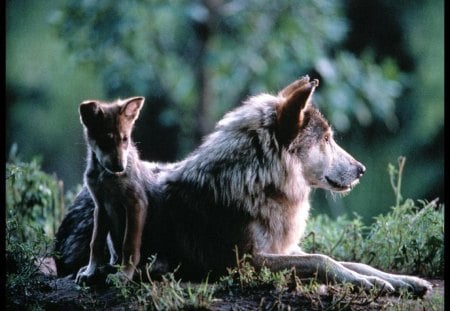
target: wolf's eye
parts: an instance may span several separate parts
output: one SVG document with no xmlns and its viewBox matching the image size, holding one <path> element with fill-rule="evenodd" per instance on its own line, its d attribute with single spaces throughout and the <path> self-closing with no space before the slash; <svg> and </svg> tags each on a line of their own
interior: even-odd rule
<svg viewBox="0 0 450 311">
<path fill-rule="evenodd" d="M 122 139 L 123 142 L 127 142 L 128 141 L 128 137 L 127 136 L 123 136 Z"/>
<path fill-rule="evenodd" d="M 329 134 L 325 134 L 323 138 L 325 142 L 329 142 L 330 138 L 330 135 Z"/>
</svg>

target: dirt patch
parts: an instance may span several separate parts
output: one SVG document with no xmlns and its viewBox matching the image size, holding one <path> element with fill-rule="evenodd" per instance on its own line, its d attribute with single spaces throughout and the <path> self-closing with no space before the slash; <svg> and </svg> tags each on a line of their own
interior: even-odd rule
<svg viewBox="0 0 450 311">
<path fill-rule="evenodd" d="M 136 299 L 131 297 L 124 299 L 116 288 L 106 287 L 99 287 L 83 288 L 74 283 L 73 279 L 63 278 L 57 278 L 57 276 L 39 273 L 37 277 L 36 286 L 11 293 L 7 293 L 6 310 L 22 310 L 31 306 L 39 307 L 44 310 L 134 310 L 138 309 L 139 305 Z M 233 290 L 219 291 L 214 295 L 215 299 L 207 310 L 273 310 L 282 309 L 301 310 L 322 310 L 329 307 L 350 310 L 380 310 L 387 304 L 398 305 L 398 297 L 392 296 L 382 296 L 373 301 L 368 300 L 363 297 L 356 297 L 349 299 L 335 294 L 332 288 L 320 290 L 313 295 L 296 291 L 286 291 L 280 292 L 270 288 L 255 288 L 242 291 L 238 289 Z M 436 293 L 444 297 L 444 280 L 432 279 L 433 291 L 425 296 L 423 300 L 417 299 L 411 299 L 409 303 L 415 306 L 419 303 L 420 309 L 426 309 L 427 301 L 433 299 Z"/>
<path fill-rule="evenodd" d="M 369 297 L 363 293 L 347 296 L 343 295 L 338 286 L 334 287 L 321 286 L 322 289 L 313 294 L 286 291 L 280 292 L 264 289 L 255 289 L 245 292 L 229 293 L 223 296 L 218 293 L 219 300 L 212 304 L 212 310 L 286 310 L 355 310 L 359 311 L 366 310 L 385 310 L 387 306 L 397 306 L 401 305 L 410 310 L 428 310 L 427 306 L 433 305 L 436 310 L 443 310 L 445 306 L 436 305 L 435 298 L 436 294 L 440 296 L 443 304 L 444 290 L 444 281 L 439 279 L 428 279 L 433 285 L 433 290 L 421 299 L 404 299 L 400 301 L 399 296 L 380 296 L 375 299 Z"/>
<path fill-rule="evenodd" d="M 338 286 L 328 286 L 322 285 L 313 292 L 305 292 L 301 288 L 279 291 L 269 285 L 249 288 L 242 290 L 238 286 L 219 289 L 215 292 L 213 301 L 207 309 L 216 311 L 237 310 L 322 310 L 326 309 L 337 310 L 384 310 L 389 305 L 394 306 L 398 309 L 400 305 L 411 310 L 443 309 L 444 285 L 444 279 L 427 279 L 433 284 L 433 290 L 421 299 L 401 299 L 397 296 L 381 296 L 377 297 L 369 296 L 364 293 L 356 294 L 343 293 L 342 288 Z M 54 261 L 50 258 L 40 262 L 40 271 L 33 280 L 33 285 L 24 287 L 16 286 L 14 292 L 6 292 L 6 310 L 31 310 L 35 309 L 42 310 L 62 310 L 66 311 L 79 310 L 137 310 L 141 306 L 135 297 L 131 293 L 128 298 L 124 298 L 119 289 L 109 286 L 92 286 L 88 288 L 79 286 L 71 278 L 60 278 L 56 277 Z"/>
</svg>

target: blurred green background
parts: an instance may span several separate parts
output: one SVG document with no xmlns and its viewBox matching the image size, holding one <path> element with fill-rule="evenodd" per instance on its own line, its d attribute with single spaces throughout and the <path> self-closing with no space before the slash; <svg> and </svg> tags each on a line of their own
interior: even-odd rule
<svg viewBox="0 0 450 311">
<path fill-rule="evenodd" d="M 163 0 L 135 1 L 17 1 L 7 1 L 6 12 L 6 158 L 14 147 L 22 159 L 29 161 L 35 156 L 41 157 L 43 170 L 55 174 L 64 181 L 66 191 L 82 183 L 86 150 L 78 114 L 78 104 L 85 99 L 112 99 L 141 95 L 146 97 L 146 104 L 136 127 L 134 138 L 144 160 L 169 161 L 181 159 L 194 149 L 225 112 L 240 104 L 247 96 L 264 92 L 275 92 L 301 75 L 307 74 L 321 81 L 314 101 L 335 128 L 337 142 L 368 167 L 366 174 L 351 194 L 342 198 L 320 190 L 314 191 L 312 200 L 313 214 L 324 212 L 334 216 L 356 212 L 368 223 L 378 214 L 387 212 L 395 200 L 387 172 L 388 163 L 395 163 L 401 154 L 407 158 L 402 187 L 404 197 L 432 200 L 438 197 L 444 203 L 444 9 L 442 0 L 388 1 L 263 0 L 233 1 L 212 0 L 192 1 Z"/>
</svg>

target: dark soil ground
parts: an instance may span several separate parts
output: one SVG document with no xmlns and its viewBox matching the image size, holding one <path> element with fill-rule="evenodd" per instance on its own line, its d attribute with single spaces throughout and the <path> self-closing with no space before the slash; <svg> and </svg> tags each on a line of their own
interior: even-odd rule
<svg viewBox="0 0 450 311">
<path fill-rule="evenodd" d="M 243 291 L 238 288 L 217 291 L 214 296 L 214 300 L 206 310 L 345 310 L 385 310 L 390 306 L 396 310 L 403 310 L 403 306 L 409 310 L 429 310 L 431 305 L 433 310 L 444 310 L 443 299 L 436 301 L 436 294 L 442 297 L 444 296 L 444 280 L 432 279 L 433 291 L 421 299 L 412 299 L 399 301 L 397 296 L 382 296 L 371 299 L 353 294 L 346 297 L 339 293 L 339 289 L 324 286 L 314 294 L 297 291 L 277 291 L 272 288 L 257 288 L 247 289 Z M 133 298 L 124 299 L 119 293 L 118 289 L 113 287 L 81 288 L 72 279 L 64 278 L 58 278 L 47 271 L 37 275 L 35 286 L 17 290 L 13 293 L 6 293 L 6 310 L 62 310 L 66 311 L 77 310 L 138 310 L 141 305 Z"/>
</svg>

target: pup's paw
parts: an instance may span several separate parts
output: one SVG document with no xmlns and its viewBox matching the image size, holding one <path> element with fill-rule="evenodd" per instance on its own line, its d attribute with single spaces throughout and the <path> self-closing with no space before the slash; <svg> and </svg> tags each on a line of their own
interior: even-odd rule
<svg viewBox="0 0 450 311">
<path fill-rule="evenodd" d="M 78 284 L 83 284 L 83 283 L 88 285 L 94 283 L 95 275 L 95 269 L 91 268 L 92 267 L 88 265 L 81 268 L 80 269 L 76 276 L 75 281 Z"/>
</svg>

